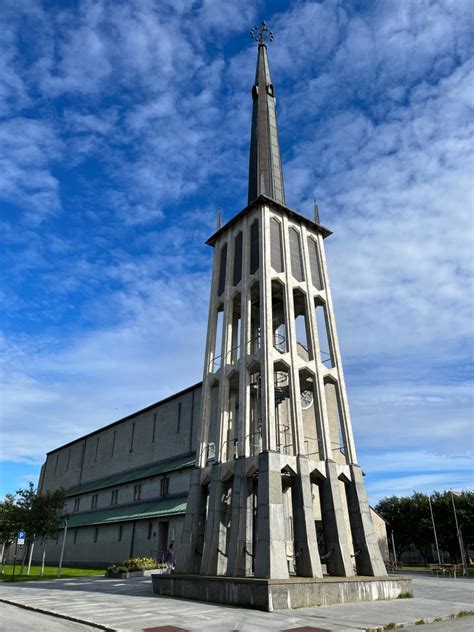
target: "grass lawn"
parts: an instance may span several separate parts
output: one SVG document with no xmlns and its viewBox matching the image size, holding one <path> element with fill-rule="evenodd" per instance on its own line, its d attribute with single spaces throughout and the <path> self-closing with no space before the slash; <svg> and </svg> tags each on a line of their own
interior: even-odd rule
<svg viewBox="0 0 474 632">
<path fill-rule="evenodd" d="M 32 565 L 29 577 L 26 574 L 27 570 L 27 566 L 25 566 L 23 575 L 19 575 L 21 565 L 17 564 L 15 570 L 15 577 L 14 581 L 32 581 L 57 579 L 58 566 L 45 566 L 44 576 L 40 577 L 41 565 Z M 61 578 L 68 578 L 86 576 L 96 576 L 105 574 L 105 569 L 89 568 L 79 568 L 63 566 L 61 573 Z M 5 565 L 3 574 L 0 574 L 0 581 L 8 582 L 12 581 L 13 565 Z"/>
</svg>

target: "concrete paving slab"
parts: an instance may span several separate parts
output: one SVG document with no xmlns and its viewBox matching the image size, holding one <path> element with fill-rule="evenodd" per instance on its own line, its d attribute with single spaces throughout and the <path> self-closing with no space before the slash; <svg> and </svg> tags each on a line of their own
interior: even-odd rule
<svg viewBox="0 0 474 632">
<path fill-rule="evenodd" d="M 192 631 L 226 632 L 233 631 L 243 632 L 278 631 L 306 627 L 315 627 L 337 632 L 353 632 L 372 629 L 392 623 L 412 624 L 421 619 L 430 621 L 437 617 L 446 617 L 462 610 L 472 610 L 474 601 L 474 581 L 466 579 L 415 577 L 413 583 L 416 597 L 412 599 L 345 604 L 297 610 L 282 610 L 269 613 L 246 609 L 153 596 L 151 592 L 151 579 L 146 577 L 117 582 L 97 578 L 80 578 L 66 582 L 58 580 L 54 581 L 15 584 L 5 583 L 0 584 L 0 600 L 5 600 L 25 606 L 41 608 L 61 615 L 72 615 L 79 620 L 98 624 L 120 632 L 140 632 L 145 629 L 165 625 L 179 627 Z"/>
</svg>

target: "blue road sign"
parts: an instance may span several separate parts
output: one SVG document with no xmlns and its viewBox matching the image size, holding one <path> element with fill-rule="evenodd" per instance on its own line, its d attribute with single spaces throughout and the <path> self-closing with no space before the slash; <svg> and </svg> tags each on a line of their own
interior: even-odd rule
<svg viewBox="0 0 474 632">
<path fill-rule="evenodd" d="M 18 531 L 18 539 L 25 539 L 26 533 L 24 531 L 20 531 L 19 533 Z"/>
</svg>

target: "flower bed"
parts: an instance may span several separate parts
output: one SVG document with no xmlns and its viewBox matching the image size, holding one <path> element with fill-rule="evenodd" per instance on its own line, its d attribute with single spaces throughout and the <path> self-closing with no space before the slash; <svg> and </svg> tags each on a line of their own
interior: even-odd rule
<svg viewBox="0 0 474 632">
<path fill-rule="evenodd" d="M 166 569 L 166 565 L 158 562 L 152 558 L 141 557 L 143 558 L 133 558 L 125 561 L 119 564 L 113 564 L 107 568 L 105 576 L 109 578 L 120 579 L 143 576 L 146 575 L 151 574 L 152 571 L 158 573 L 164 572 Z"/>
</svg>

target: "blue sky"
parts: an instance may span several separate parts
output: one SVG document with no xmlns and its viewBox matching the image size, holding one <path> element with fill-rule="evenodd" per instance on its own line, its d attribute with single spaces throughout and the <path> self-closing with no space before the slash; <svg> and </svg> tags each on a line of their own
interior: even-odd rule
<svg viewBox="0 0 474 632">
<path fill-rule="evenodd" d="M 322 223 L 334 231 L 326 246 L 358 454 L 373 504 L 384 495 L 472 487 L 473 420 L 472 377 L 472 172 L 473 101 L 472 30 L 474 4 L 469 0 L 276 2 L 209 0 L 70 1 L 1 0 L 3 23 L 0 38 L 0 196 L 2 243 L 2 458 L 1 494 L 36 479 L 46 451 L 201 380 L 212 250 L 203 244 L 213 230 L 218 207 L 226 221 L 246 205 L 251 97 L 257 51 L 247 32 L 264 18 L 277 35 L 268 53 L 276 91 L 287 205 L 311 216 L 313 195 L 318 199 Z"/>
</svg>

